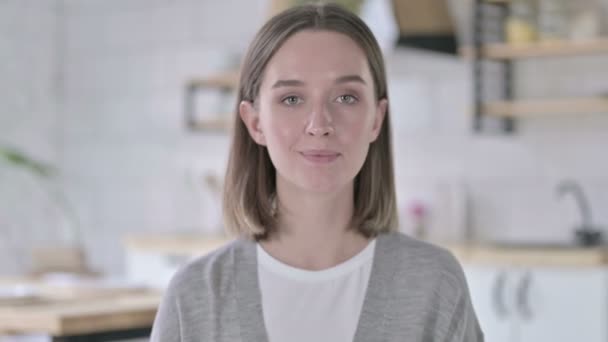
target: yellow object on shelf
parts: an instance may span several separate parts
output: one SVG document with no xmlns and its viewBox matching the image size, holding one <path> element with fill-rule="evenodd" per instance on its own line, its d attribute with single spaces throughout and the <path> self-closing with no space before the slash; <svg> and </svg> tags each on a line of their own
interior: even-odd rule
<svg viewBox="0 0 608 342">
<path fill-rule="evenodd" d="M 507 42 L 512 45 L 523 45 L 532 43 L 536 41 L 538 36 L 538 32 L 533 25 L 521 19 L 515 18 L 509 18 L 506 22 L 506 26 L 505 30 L 506 32 Z"/>
<path fill-rule="evenodd" d="M 527 0 L 513 0 L 510 4 L 510 9 L 509 14 L 504 23 L 504 27 L 507 44 L 514 45 L 525 45 L 537 41 L 538 37 L 537 18 L 537 4 L 535 1 Z"/>
</svg>

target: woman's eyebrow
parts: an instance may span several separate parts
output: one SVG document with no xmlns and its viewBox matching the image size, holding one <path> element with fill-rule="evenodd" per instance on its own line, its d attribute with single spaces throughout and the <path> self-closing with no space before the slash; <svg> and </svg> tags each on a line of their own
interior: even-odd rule
<svg viewBox="0 0 608 342">
<path fill-rule="evenodd" d="M 361 83 L 365 85 L 366 83 L 364 79 L 361 76 L 357 75 L 345 75 L 347 76 L 342 76 L 336 79 L 335 83 L 337 84 L 341 83 L 356 82 Z"/>
<path fill-rule="evenodd" d="M 303 86 L 304 84 L 304 82 L 299 80 L 277 80 L 272 87 L 273 89 L 281 87 L 298 86 Z"/>
<path fill-rule="evenodd" d="M 283 87 L 303 86 L 306 83 L 302 81 L 294 79 L 288 79 L 286 80 L 279 80 L 274 83 L 272 89 Z M 334 83 L 339 84 L 343 83 L 356 82 L 360 83 L 365 85 L 366 83 L 362 77 L 358 75 L 346 75 L 337 78 Z"/>
</svg>

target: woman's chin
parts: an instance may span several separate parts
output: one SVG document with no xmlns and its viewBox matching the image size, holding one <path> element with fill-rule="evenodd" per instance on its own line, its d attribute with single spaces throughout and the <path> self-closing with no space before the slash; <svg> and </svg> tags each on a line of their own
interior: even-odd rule
<svg viewBox="0 0 608 342">
<path fill-rule="evenodd" d="M 310 180 L 300 183 L 300 187 L 302 191 L 309 192 L 309 193 L 328 194 L 337 193 L 342 191 L 346 185 L 340 182 L 333 180 L 328 180 L 316 179 L 314 180 Z"/>
<path fill-rule="evenodd" d="M 329 194 L 343 192 L 348 186 L 352 186 L 352 181 L 348 182 L 343 181 L 345 178 L 343 174 L 339 174 L 335 172 L 329 172 L 327 173 L 316 173 L 310 174 L 306 173 L 297 173 L 289 177 L 280 177 L 277 179 L 278 183 L 285 183 L 283 184 L 277 184 L 280 186 L 291 192 L 295 192 L 296 197 L 298 193 L 319 194 Z"/>
</svg>

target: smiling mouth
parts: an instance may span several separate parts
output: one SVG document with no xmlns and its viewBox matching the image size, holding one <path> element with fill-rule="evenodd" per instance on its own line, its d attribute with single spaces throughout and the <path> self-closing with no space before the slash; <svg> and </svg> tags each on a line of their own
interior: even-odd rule
<svg viewBox="0 0 608 342">
<path fill-rule="evenodd" d="M 300 153 L 305 159 L 313 163 L 318 164 L 327 164 L 332 162 L 336 160 L 340 155 L 339 153 L 330 151 L 305 151 Z"/>
</svg>

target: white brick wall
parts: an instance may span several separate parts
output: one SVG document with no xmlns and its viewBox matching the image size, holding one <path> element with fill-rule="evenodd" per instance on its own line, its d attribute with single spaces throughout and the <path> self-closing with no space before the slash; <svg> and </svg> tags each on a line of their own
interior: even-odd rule
<svg viewBox="0 0 608 342">
<path fill-rule="evenodd" d="M 202 76 L 235 65 L 259 24 L 266 5 L 265 1 L 94 1 L 66 1 L 67 53 L 64 71 L 66 98 L 65 114 L 68 118 L 62 132 L 63 165 L 71 195 L 77 200 L 86 233 L 85 242 L 90 250 L 94 266 L 109 272 L 122 271 L 123 256 L 120 239 L 125 233 L 151 231 L 213 231 L 212 221 L 217 219 L 217 207 L 209 193 L 194 188 L 193 174 L 207 170 L 222 175 L 227 156 L 228 137 L 220 135 L 203 136 L 190 134 L 184 130 L 182 91 L 188 79 Z"/>
<path fill-rule="evenodd" d="M 58 146 L 41 154 L 57 155 L 71 196 L 82 219 L 84 240 L 95 268 L 114 273 L 123 271 L 120 237 L 129 232 L 212 230 L 210 219 L 218 217 L 209 194 L 192 189 L 192 171 L 209 170 L 222 175 L 228 152 L 228 138 L 220 135 L 193 135 L 185 132 L 182 125 L 182 88 L 189 77 L 205 75 L 225 67 L 245 48 L 263 15 L 267 1 L 152 0 L 64 0 L 64 16 L 60 19 L 64 29 L 63 54 L 59 72 L 63 80 L 60 121 L 51 116 L 44 131 L 60 137 Z M 608 225 L 608 163 L 604 149 L 608 142 L 608 116 L 604 114 L 561 116 L 553 118 L 532 118 L 519 123 L 518 134 L 511 136 L 472 135 L 470 119 L 471 80 L 468 64 L 457 59 L 404 50 L 388 57 L 391 88 L 398 193 L 402 209 L 412 197 L 420 197 L 437 204 L 438 188 L 454 182 L 466 182 L 472 198 L 474 212 L 472 223 L 481 238 L 567 239 L 574 222 L 578 220 L 572 202 L 556 200 L 553 191 L 557 180 L 567 177 L 579 179 L 587 189 L 598 221 Z M 557 61 L 527 62 L 518 66 L 518 84 L 522 96 L 581 95 L 608 91 L 608 56 L 594 56 L 565 61 L 568 68 L 561 67 Z M 450 227 L 434 225 L 433 236 L 454 234 Z M 2 117 L 3 127 L 17 119 Z M 44 46 L 52 56 L 53 44 Z M 24 126 L 33 131 L 37 125 Z M 580 74 L 590 76 L 583 81 Z"/>
<path fill-rule="evenodd" d="M 5 0 L 0 2 L 0 143 L 9 145 L 19 149 L 37 159 L 50 163 L 56 163 L 58 159 L 58 129 L 57 96 L 58 72 L 57 43 L 58 29 L 56 0 Z M 46 240 L 53 240 L 56 232 L 58 221 L 57 213 L 41 189 L 37 179 L 28 173 L 10 166 L 2 159 L 0 165 L 0 274 L 17 273 L 22 265 L 28 265 L 27 252 L 30 247 Z"/>
</svg>

